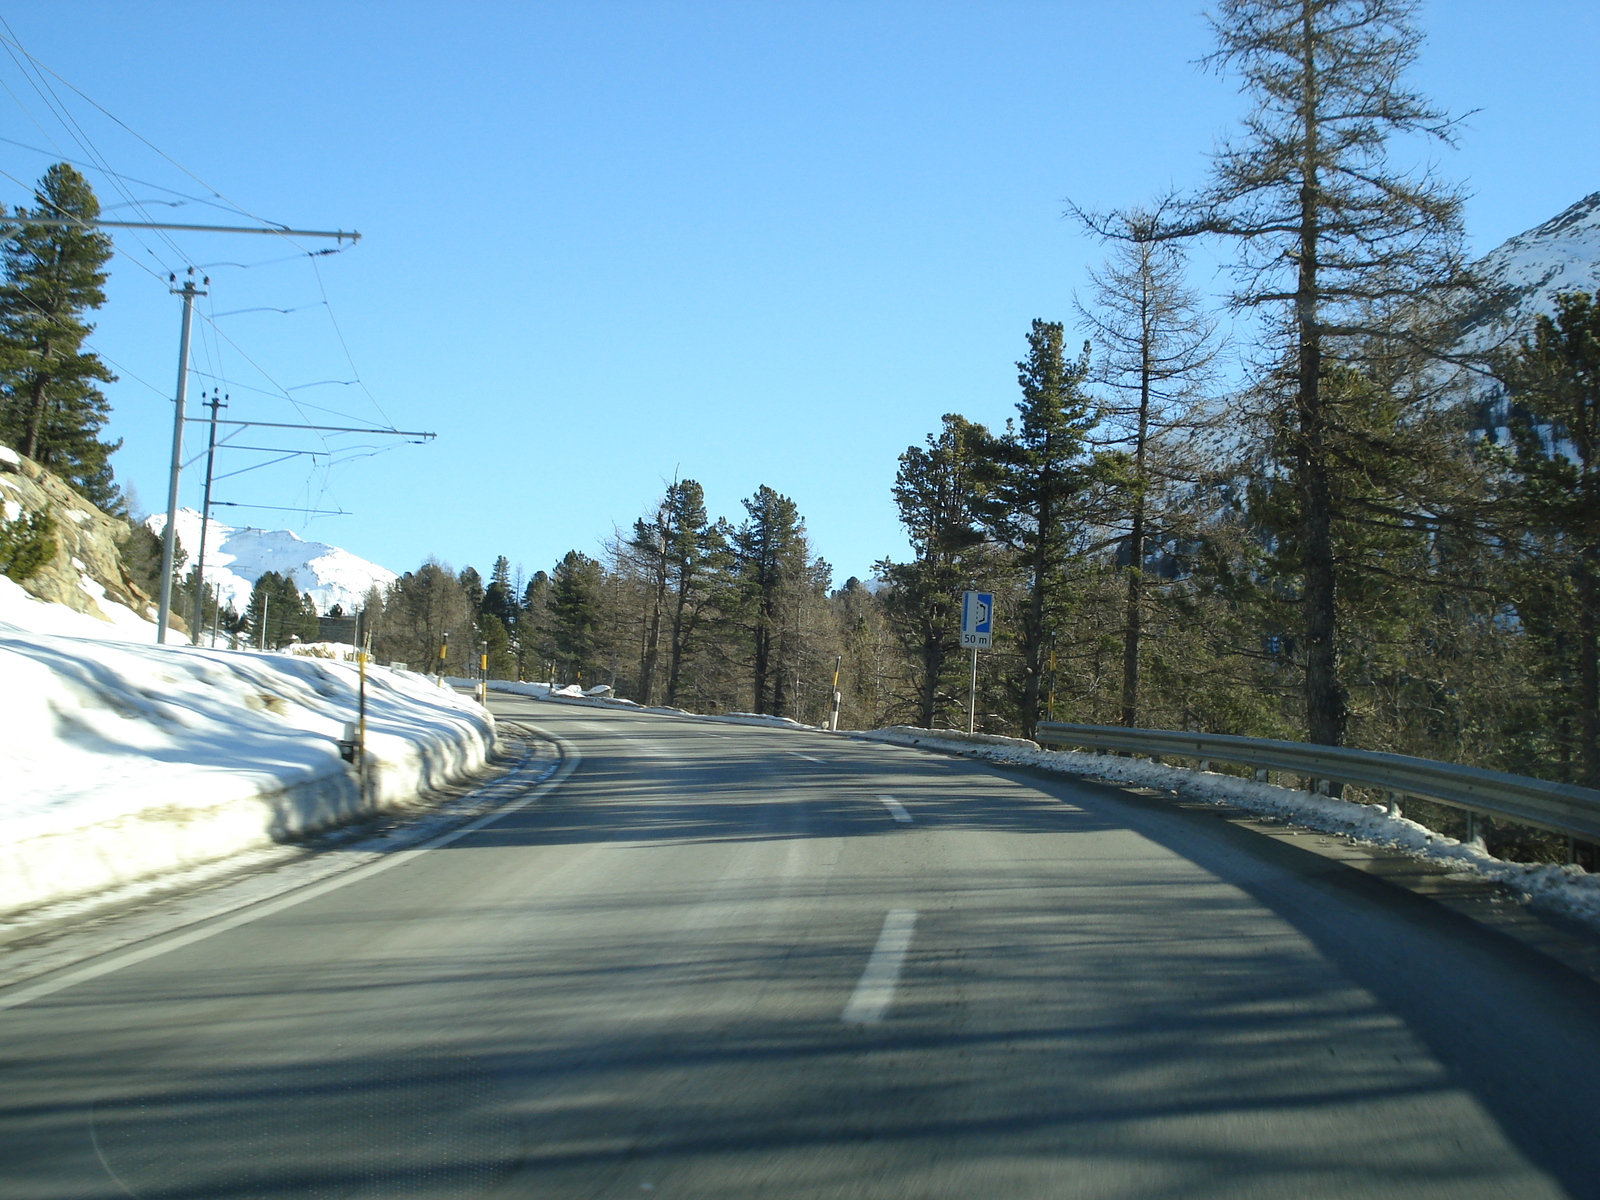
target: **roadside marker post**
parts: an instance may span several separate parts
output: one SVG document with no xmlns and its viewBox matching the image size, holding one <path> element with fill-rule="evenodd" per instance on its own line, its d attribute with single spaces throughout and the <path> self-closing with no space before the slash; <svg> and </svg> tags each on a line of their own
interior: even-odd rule
<svg viewBox="0 0 1600 1200">
<path fill-rule="evenodd" d="M 992 644 L 993 618 L 993 594 L 974 591 L 964 591 L 962 602 L 961 631 L 961 645 L 972 649 L 972 659 L 969 689 L 969 733 L 975 732 L 977 653 L 980 648 L 990 648 Z"/>
</svg>

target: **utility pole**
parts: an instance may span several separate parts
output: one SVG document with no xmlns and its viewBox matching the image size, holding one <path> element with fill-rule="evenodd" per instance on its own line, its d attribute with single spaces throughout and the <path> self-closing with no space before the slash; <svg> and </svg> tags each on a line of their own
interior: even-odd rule
<svg viewBox="0 0 1600 1200">
<path fill-rule="evenodd" d="M 175 405 L 175 416 L 169 479 L 169 489 L 166 522 L 163 534 L 162 571 L 159 595 L 157 630 L 157 644 L 165 644 L 171 608 L 172 587 L 176 542 L 175 524 L 182 464 L 182 439 L 186 410 L 187 381 L 194 299 L 207 293 L 196 288 L 191 267 L 182 289 L 168 288 L 173 294 L 180 295 L 183 301 Z M 202 286 L 209 285 L 209 277 L 203 277 Z M 176 276 L 169 276 L 169 284 L 176 282 Z"/>
<path fill-rule="evenodd" d="M 199 542 L 193 602 L 194 619 L 193 627 L 197 632 L 201 627 L 203 615 L 203 601 L 205 588 L 204 573 L 216 447 L 217 417 L 219 408 L 227 405 L 217 398 L 215 388 L 212 397 L 206 404 L 211 410 L 207 459 L 202 508 L 202 524 Z M 194 640 L 198 645 L 198 632 Z"/>
<path fill-rule="evenodd" d="M 187 373 L 194 298 L 207 293 L 196 288 L 193 281 L 194 267 L 189 267 L 184 287 L 169 289 L 183 298 L 183 308 L 172 458 L 170 470 L 167 521 L 163 537 L 162 575 L 158 605 L 157 644 L 164 644 L 171 610 L 171 580 L 176 546 L 175 523 L 179 482 L 181 472 L 182 432 L 185 416 Z M 29 224 L 82 229 L 117 228 L 258 234 L 272 236 L 292 236 L 336 239 L 340 246 L 347 237 L 354 244 L 361 239 L 358 231 L 297 230 L 282 226 L 247 227 L 215 226 L 153 222 L 131 222 L 71 217 L 29 217 Z M 202 287 L 209 285 L 209 277 L 202 277 Z M 169 275 L 169 284 L 177 282 L 175 275 Z"/>
</svg>

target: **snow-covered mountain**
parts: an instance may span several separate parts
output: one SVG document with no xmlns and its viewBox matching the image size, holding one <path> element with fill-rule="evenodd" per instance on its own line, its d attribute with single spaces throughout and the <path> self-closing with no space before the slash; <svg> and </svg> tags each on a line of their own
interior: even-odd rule
<svg viewBox="0 0 1600 1200">
<path fill-rule="evenodd" d="M 297 588 L 311 595 L 324 615 L 337 603 L 348 613 L 360 608 L 371 586 L 385 587 L 396 580 L 396 573 L 333 545 L 304 540 L 291 531 L 233 527 L 212 519 L 207 528 L 205 576 L 223 603 L 242 613 L 248 604 L 255 581 L 269 571 L 294 578 Z M 178 511 L 176 522 L 178 540 L 192 567 L 199 550 L 201 519 L 198 511 L 184 507 Z M 159 536 L 165 528 L 165 514 L 148 517 L 146 524 Z"/>
<path fill-rule="evenodd" d="M 1481 351 L 1531 332 L 1535 317 L 1555 313 L 1554 297 L 1571 291 L 1600 292 L 1600 192 L 1596 192 L 1531 230 L 1511 238 L 1484 257 L 1474 268 L 1487 285 L 1483 298 L 1467 318 L 1460 348 L 1464 351 Z"/>
</svg>

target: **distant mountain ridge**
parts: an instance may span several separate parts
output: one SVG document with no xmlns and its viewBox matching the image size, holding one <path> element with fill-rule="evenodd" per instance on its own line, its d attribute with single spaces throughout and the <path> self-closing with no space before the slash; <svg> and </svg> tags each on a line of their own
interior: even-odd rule
<svg viewBox="0 0 1600 1200">
<path fill-rule="evenodd" d="M 1600 191 L 1596 191 L 1540 225 L 1509 239 L 1477 262 L 1475 269 L 1485 286 L 1482 297 L 1466 317 L 1459 347 L 1463 352 L 1484 351 L 1508 338 L 1515 339 L 1531 332 L 1536 316 L 1554 314 L 1556 295 L 1572 291 L 1600 292 Z"/>
<path fill-rule="evenodd" d="M 270 531 L 249 527 L 233 527 L 212 519 L 207 527 L 205 576 L 223 605 L 244 613 L 256 580 L 269 571 L 284 576 L 293 575 L 297 589 L 311 595 L 323 615 L 337 604 L 348 614 L 360 608 L 370 587 L 385 588 L 398 578 L 394 572 L 331 544 L 305 540 L 289 530 Z M 202 517 L 197 510 L 183 508 L 178 511 L 176 526 L 178 540 L 192 567 L 198 553 Z M 165 528 L 165 515 L 150 516 L 145 524 L 159 536 Z"/>
</svg>

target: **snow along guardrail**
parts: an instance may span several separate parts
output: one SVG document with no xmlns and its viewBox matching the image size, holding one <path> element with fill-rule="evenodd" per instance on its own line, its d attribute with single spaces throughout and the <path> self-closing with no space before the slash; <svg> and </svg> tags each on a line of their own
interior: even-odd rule
<svg viewBox="0 0 1600 1200">
<path fill-rule="evenodd" d="M 1394 754 L 1239 736 L 1042 722 L 1035 731 L 1040 744 L 1173 756 L 1290 771 L 1303 777 L 1384 789 L 1397 800 L 1409 794 L 1476 813 L 1486 814 L 1590 841 L 1600 841 L 1600 791 L 1512 774 Z"/>
</svg>

